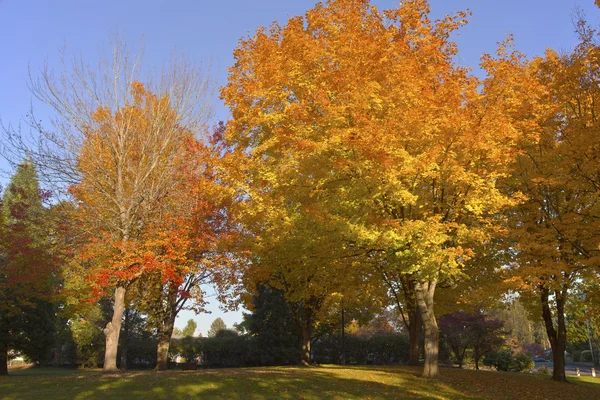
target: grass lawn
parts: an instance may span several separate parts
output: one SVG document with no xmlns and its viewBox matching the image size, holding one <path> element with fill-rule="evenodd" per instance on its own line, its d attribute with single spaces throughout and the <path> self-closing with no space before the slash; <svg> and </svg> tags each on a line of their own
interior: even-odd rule
<svg viewBox="0 0 600 400">
<path fill-rule="evenodd" d="M 553 399 L 600 399 L 600 378 L 581 380 L 572 384 L 562 384 L 551 381 L 547 376 L 537 375 L 451 369 L 441 369 L 442 378 L 429 380 L 418 377 L 421 368 L 362 366 L 351 367 L 329 366 L 311 367 L 284 367 L 155 372 L 133 372 L 111 375 L 104 375 L 96 371 L 63 370 L 52 374 L 46 369 L 16 371 L 7 377 L 0 377 L 0 398 L 5 400 L 14 399 L 125 399 L 132 398 L 155 399 L 391 399 Z"/>
</svg>

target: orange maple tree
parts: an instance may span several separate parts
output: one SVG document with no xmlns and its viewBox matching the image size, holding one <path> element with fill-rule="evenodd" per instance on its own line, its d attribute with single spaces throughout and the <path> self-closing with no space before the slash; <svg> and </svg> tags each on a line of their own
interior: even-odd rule
<svg viewBox="0 0 600 400">
<path fill-rule="evenodd" d="M 292 17 L 285 26 L 275 24 L 240 42 L 235 54 L 236 60 L 221 94 L 232 113 L 226 137 L 235 147 L 241 167 L 251 177 L 244 180 L 248 197 L 256 208 L 247 214 L 265 227 L 257 236 L 266 235 L 271 243 L 278 243 L 277 229 L 283 238 L 288 227 L 299 221 L 311 228 L 288 235 L 296 242 L 304 234 L 310 244 L 310 237 L 328 238 L 315 248 L 341 249 L 339 256 L 355 256 L 353 274 L 371 276 L 375 273 L 368 266 L 374 254 L 386 258 L 386 265 L 414 278 L 415 297 L 425 330 L 425 376 L 436 376 L 439 334 L 434 311 L 434 292 L 440 280 L 450 281 L 462 278 L 464 263 L 473 256 L 475 248 L 495 236 L 502 228 L 498 212 L 520 200 L 518 193 L 506 194 L 499 185 L 508 174 L 520 136 L 529 126 L 516 120 L 512 114 L 526 113 L 529 107 L 505 101 L 515 89 L 530 93 L 527 80 L 510 79 L 522 87 L 506 85 L 504 78 L 517 69 L 507 68 L 516 56 L 501 49 L 499 59 L 488 57 L 482 61 L 489 78 L 481 82 L 453 61 L 458 49 L 448 37 L 465 22 L 466 12 L 431 22 L 427 0 L 410 0 L 395 9 L 380 11 L 365 0 L 331 0 L 308 11 L 305 18 Z M 292 263 L 299 277 L 312 268 L 336 281 L 343 269 L 303 252 L 313 263 Z"/>
<path fill-rule="evenodd" d="M 581 43 L 570 53 L 560 55 L 550 49 L 544 57 L 534 60 L 530 67 L 545 89 L 545 95 L 541 98 L 538 140 L 523 140 L 514 176 L 512 188 L 523 192 L 528 200 L 512 215 L 516 257 L 504 282 L 524 295 L 534 296 L 541 310 L 553 352 L 553 380 L 566 381 L 564 352 L 566 348 L 567 334 L 565 316 L 568 299 L 577 283 L 586 280 L 595 280 L 600 259 L 600 205 L 598 201 L 600 186 L 598 115 L 600 72 L 597 63 L 600 51 L 594 43 L 594 32 L 580 22 Z"/>
<path fill-rule="evenodd" d="M 183 225 L 181 213 L 195 200 L 194 193 L 182 189 L 189 184 L 185 172 L 192 161 L 196 140 L 191 132 L 180 124 L 181 118 L 168 95 L 156 95 L 149 92 L 140 82 L 133 82 L 130 93 L 131 103 L 115 111 L 101 107 L 94 112 L 92 122 L 85 130 L 77 167 L 81 177 L 79 183 L 71 187 L 71 192 L 78 203 L 73 215 L 86 234 L 86 242 L 77 254 L 81 262 L 89 265 L 89 277 L 97 296 L 105 294 L 107 289 L 116 287 L 113 317 L 105 329 L 107 343 L 104 370 L 116 369 L 116 353 L 126 290 L 130 284 L 145 275 L 158 271 L 164 281 L 178 277 L 187 264 L 186 251 L 189 246 L 187 235 L 190 228 Z M 161 253 L 157 255 L 156 248 L 161 248 Z"/>
</svg>

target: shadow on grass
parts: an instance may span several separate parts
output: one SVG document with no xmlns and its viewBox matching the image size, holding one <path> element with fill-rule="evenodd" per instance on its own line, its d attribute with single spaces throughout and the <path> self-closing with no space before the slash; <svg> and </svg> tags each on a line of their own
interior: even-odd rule
<svg viewBox="0 0 600 400">
<path fill-rule="evenodd" d="M 28 367 L 30 368 L 9 369 L 9 376 L 45 376 L 50 375 L 69 376 L 78 375 L 93 374 L 97 374 L 101 372 L 101 369 L 86 369 L 64 368 L 50 368 Z"/>
<path fill-rule="evenodd" d="M 469 399 L 492 398 L 504 399 L 525 398 L 532 399 L 541 398 L 598 398 L 600 390 L 582 385 L 567 385 L 551 382 L 547 379 L 536 379 L 527 375 L 520 376 L 491 372 L 444 369 L 440 379 L 430 380 L 419 377 L 421 369 L 417 367 L 359 367 L 320 366 L 316 367 L 286 367 L 209 370 L 200 371 L 134 372 L 110 375 L 72 371 L 69 376 L 47 376 L 41 375 L 17 376 L 0 379 L 0 391 L 6 399 L 49 399 L 58 398 L 81 399 L 113 399 L 133 398 L 156 399 L 297 399 L 405 399 L 418 398 L 441 399 Z M 540 386 L 548 388 L 541 391 Z M 573 388 L 573 397 L 569 396 Z"/>
</svg>

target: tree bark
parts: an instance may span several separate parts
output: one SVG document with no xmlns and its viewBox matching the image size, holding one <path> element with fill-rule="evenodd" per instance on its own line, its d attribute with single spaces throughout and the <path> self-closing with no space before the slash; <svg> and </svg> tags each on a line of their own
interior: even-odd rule
<svg viewBox="0 0 600 400">
<path fill-rule="evenodd" d="M 103 372 L 114 372 L 118 371 L 117 364 L 117 353 L 120 333 L 125 303 L 125 295 L 126 291 L 125 287 L 120 286 L 115 289 L 114 308 L 112 320 L 108 323 L 104 330 L 106 345 L 104 361 Z"/>
<path fill-rule="evenodd" d="M 555 329 L 549 302 L 549 289 L 542 287 L 541 292 L 542 312 L 547 334 L 551 344 L 553 363 L 553 372 L 552 379 L 556 381 L 567 383 L 565 368 L 566 330 L 564 311 L 565 298 L 566 290 L 558 291 L 555 292 L 555 298 L 557 313 L 557 325 Z"/>
<path fill-rule="evenodd" d="M 8 349 L 5 343 L 1 341 L 0 342 L 0 376 L 4 376 L 8 375 Z"/>
<path fill-rule="evenodd" d="M 409 333 L 409 358 L 408 365 L 413 366 L 419 365 L 420 353 L 420 346 L 422 322 L 420 313 L 416 303 L 415 292 L 415 281 L 413 275 L 401 275 L 394 278 L 383 272 L 382 276 L 394 297 L 402 318 L 402 320 Z M 400 299 L 400 292 L 402 292 L 404 297 L 404 303 Z"/>
<path fill-rule="evenodd" d="M 421 314 L 424 331 L 424 341 L 425 359 L 422 377 L 434 377 L 439 375 L 439 330 L 434 313 L 434 300 L 435 288 L 438 280 L 436 279 L 425 282 L 417 282 L 415 286 L 415 292 L 418 308 Z"/>
<path fill-rule="evenodd" d="M 409 352 L 409 360 L 408 365 L 413 366 L 419 366 L 420 350 L 420 342 L 422 326 L 422 321 L 420 313 L 418 309 L 415 304 L 415 306 L 410 315 L 409 324 L 409 339 L 410 343 Z"/>
<path fill-rule="evenodd" d="M 157 361 L 156 370 L 160 371 L 168 369 L 168 353 L 170 345 L 170 341 L 174 327 L 174 317 L 162 322 L 160 331 L 158 335 L 157 356 Z"/>
<path fill-rule="evenodd" d="M 310 360 L 311 350 L 312 321 L 313 313 L 311 308 L 303 306 L 302 312 L 301 331 L 301 341 L 302 347 L 300 363 L 303 365 L 310 365 L 311 359 Z"/>
</svg>

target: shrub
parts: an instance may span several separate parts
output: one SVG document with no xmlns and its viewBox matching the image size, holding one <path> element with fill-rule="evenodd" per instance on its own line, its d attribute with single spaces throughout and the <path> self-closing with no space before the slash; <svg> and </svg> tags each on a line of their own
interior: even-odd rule
<svg viewBox="0 0 600 400">
<path fill-rule="evenodd" d="M 234 330 L 225 328 L 226 329 L 220 329 L 215 335 L 215 337 L 221 338 L 228 337 L 236 337 L 240 335 Z"/>
<path fill-rule="evenodd" d="M 359 364 L 388 364 L 399 363 L 408 361 L 408 355 L 409 343 L 407 335 L 397 334 L 379 334 L 369 338 L 365 337 L 350 335 L 345 336 L 345 353 L 346 363 Z M 341 363 L 342 350 L 341 343 L 341 335 L 329 335 L 315 340 L 312 346 L 313 359 L 317 363 Z"/>
<path fill-rule="evenodd" d="M 501 371 L 509 371 L 513 358 L 512 352 L 508 349 L 501 349 L 503 350 L 493 351 L 489 352 L 485 357 L 483 361 L 484 365 L 489 366 L 493 366 L 496 370 Z"/>
<path fill-rule="evenodd" d="M 520 353 L 514 357 L 510 367 L 510 371 L 517 372 L 527 372 L 531 370 L 535 365 L 534 361 L 526 354 Z"/>
<path fill-rule="evenodd" d="M 157 354 L 157 339 L 154 337 L 147 334 L 143 335 L 134 335 L 129 338 L 129 344 L 127 354 L 127 368 L 132 369 L 144 369 L 153 368 L 156 366 Z M 121 348 L 119 348 L 118 357 L 117 359 L 120 361 L 121 355 Z"/>
<path fill-rule="evenodd" d="M 543 367 L 539 367 L 537 370 L 538 373 L 547 375 L 551 372 L 550 371 L 547 366 L 541 366 Z"/>
<path fill-rule="evenodd" d="M 513 354 L 511 350 L 507 349 L 503 349 L 498 351 L 493 351 L 487 354 L 484 359 L 484 365 L 495 367 L 498 371 L 503 371 L 522 372 L 531 370 L 535 364 L 530 357 L 523 353 Z"/>
<path fill-rule="evenodd" d="M 581 360 L 582 351 L 573 351 L 572 353 L 572 357 L 574 362 L 580 362 Z"/>
<path fill-rule="evenodd" d="M 255 337 L 226 333 L 214 337 L 204 338 L 189 337 L 172 340 L 169 353 L 171 360 L 180 355 L 189 361 L 198 360 L 198 364 L 207 367 L 234 367 L 294 364 L 298 362 L 300 353 L 298 347 L 286 348 L 279 346 L 266 346 Z"/>
<path fill-rule="evenodd" d="M 591 350 L 585 350 L 581 352 L 580 361 L 585 362 L 593 362 Z M 597 352 L 597 350 L 594 354 L 596 362 L 597 361 L 600 359 L 600 352 Z"/>
<path fill-rule="evenodd" d="M 211 338 L 192 338 L 172 339 L 169 353 L 171 360 L 180 355 L 190 361 L 197 359 L 199 364 L 206 367 L 232 367 L 278 365 L 288 365 L 298 363 L 300 356 L 299 346 L 288 347 L 271 343 L 265 343 L 254 336 L 219 335 Z M 408 339 L 406 335 L 387 334 L 377 335 L 370 338 L 349 335 L 345 337 L 346 362 L 358 364 L 387 364 L 404 362 L 408 361 Z M 312 345 L 312 360 L 317 363 L 341 363 L 341 335 L 332 335 L 313 340 Z"/>
</svg>

